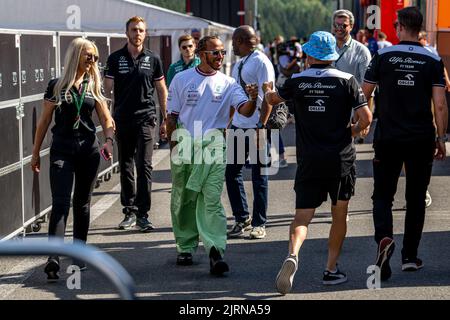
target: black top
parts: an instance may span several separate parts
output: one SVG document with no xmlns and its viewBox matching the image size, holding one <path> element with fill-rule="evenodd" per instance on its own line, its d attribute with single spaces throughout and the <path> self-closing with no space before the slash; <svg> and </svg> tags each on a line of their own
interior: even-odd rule
<svg viewBox="0 0 450 320">
<path fill-rule="evenodd" d="M 52 148 L 64 152 L 72 153 L 75 151 L 74 144 L 77 141 L 85 141 L 85 144 L 93 145 L 96 140 L 96 127 L 92 119 L 92 115 L 96 102 L 91 92 L 87 91 L 82 105 L 80 111 L 80 122 L 77 130 L 73 128 L 77 117 L 77 109 L 71 94 L 71 100 L 67 101 L 65 97 L 65 90 L 62 90 L 61 95 L 61 105 L 55 108 L 55 124 L 51 130 L 53 134 Z M 51 102 L 57 102 L 53 93 L 54 87 L 58 79 L 52 79 L 49 83 L 44 96 L 45 99 Z M 71 88 L 71 93 L 77 95 L 78 99 L 82 96 L 75 86 Z M 89 79 L 86 78 L 83 82 L 80 88 L 88 83 Z"/>
<path fill-rule="evenodd" d="M 143 119 L 156 114 L 155 103 L 153 96 L 154 90 L 154 81 L 158 81 L 164 79 L 163 69 L 161 60 L 158 55 L 145 48 L 142 53 L 134 61 L 127 48 L 127 44 L 123 48 L 113 53 L 109 56 L 105 70 L 105 77 L 114 79 L 114 118 L 118 121 L 127 121 L 135 119 Z"/>
<path fill-rule="evenodd" d="M 378 118 L 374 140 L 375 142 L 384 141 L 404 142 L 428 139 L 434 139 L 435 133 L 431 108 L 432 90 L 433 86 L 445 87 L 444 68 L 442 60 L 417 42 L 408 42 L 404 41 L 397 45 L 380 50 L 373 58 L 367 70 L 364 81 L 379 85 Z"/>
<path fill-rule="evenodd" d="M 366 98 L 354 77 L 350 74 L 340 71 L 329 65 L 313 65 L 310 69 L 295 75 L 286 81 L 284 86 L 278 92 L 281 98 L 288 100 L 293 100 L 296 129 L 296 143 L 298 170 L 297 177 L 302 180 L 313 179 L 325 179 L 341 177 L 348 175 L 356 157 L 351 133 L 351 129 L 349 125 L 352 111 L 367 105 Z"/>
</svg>

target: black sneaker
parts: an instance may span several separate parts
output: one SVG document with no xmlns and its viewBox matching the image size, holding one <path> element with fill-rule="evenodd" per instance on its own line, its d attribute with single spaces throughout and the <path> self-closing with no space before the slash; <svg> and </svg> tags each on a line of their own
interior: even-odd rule
<svg viewBox="0 0 450 320">
<path fill-rule="evenodd" d="M 136 224 L 136 217 L 134 213 L 131 212 L 126 214 L 122 222 L 118 226 L 120 230 L 130 229 L 134 227 Z"/>
<path fill-rule="evenodd" d="M 347 281 L 347 277 L 345 273 L 341 272 L 336 266 L 336 270 L 335 272 L 331 272 L 327 270 L 326 269 L 323 273 L 323 284 L 326 285 L 335 285 L 343 283 Z"/>
<path fill-rule="evenodd" d="M 190 253 L 179 253 L 177 257 L 177 261 L 176 264 L 179 265 L 184 266 L 188 266 L 193 264 L 192 254 Z"/>
<path fill-rule="evenodd" d="M 383 281 L 388 280 L 391 276 L 392 272 L 389 263 L 389 261 L 393 253 L 395 248 L 395 244 L 393 239 L 388 237 L 384 237 L 380 242 L 378 248 L 378 252 L 376 261 L 376 265 L 380 268 L 381 272 L 380 279 Z"/>
<path fill-rule="evenodd" d="M 228 239 L 229 238 L 235 238 L 240 237 L 245 233 L 243 232 L 249 230 L 253 227 L 251 226 L 252 218 L 250 217 L 244 222 L 235 222 L 231 230 L 227 232 Z"/>
<path fill-rule="evenodd" d="M 58 271 L 59 273 L 60 268 L 58 259 L 54 258 L 49 258 L 46 264 L 44 271 L 47 275 L 47 281 L 50 282 L 56 282 L 59 278 Z"/>
<path fill-rule="evenodd" d="M 416 271 L 422 268 L 423 268 L 423 263 L 421 259 L 417 258 L 412 258 L 414 259 L 403 259 L 402 262 L 402 271 Z"/>
<path fill-rule="evenodd" d="M 210 256 L 210 273 L 213 275 L 220 276 L 229 271 L 229 268 L 227 264 L 223 259 L 219 252 L 218 251 L 215 247 L 212 247 L 210 251 L 209 258 Z"/>
<path fill-rule="evenodd" d="M 154 230 L 154 227 L 152 223 L 146 218 L 140 217 L 142 218 L 137 218 L 136 222 L 136 226 L 138 227 L 141 232 L 149 232 L 152 230 Z"/>
</svg>

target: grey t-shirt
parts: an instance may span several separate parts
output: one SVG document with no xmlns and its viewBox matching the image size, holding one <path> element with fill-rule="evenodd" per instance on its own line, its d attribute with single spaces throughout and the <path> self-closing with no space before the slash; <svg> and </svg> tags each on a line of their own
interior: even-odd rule
<svg viewBox="0 0 450 320">
<path fill-rule="evenodd" d="M 351 38 L 350 38 L 345 45 L 341 48 L 336 47 L 336 51 L 340 56 L 340 58 L 332 64 L 339 70 L 351 74 L 354 76 L 359 85 L 362 85 L 364 78 L 365 73 L 369 65 L 372 58 L 371 54 L 368 48 L 363 44 Z"/>
</svg>

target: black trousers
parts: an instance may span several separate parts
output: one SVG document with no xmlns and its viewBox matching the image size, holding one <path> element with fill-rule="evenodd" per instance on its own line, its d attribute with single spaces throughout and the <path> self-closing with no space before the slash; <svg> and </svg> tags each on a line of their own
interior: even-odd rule
<svg viewBox="0 0 450 320">
<path fill-rule="evenodd" d="M 398 180 L 404 163 L 405 166 L 406 184 L 405 198 L 407 205 L 405 221 L 405 229 L 403 241 L 402 258 L 416 258 L 424 223 L 425 215 L 425 202 L 426 192 L 431 176 L 433 159 L 435 148 L 435 143 L 432 139 L 427 141 L 416 141 L 407 143 L 381 142 L 374 143 L 375 157 L 373 160 L 374 190 L 372 198 L 373 202 L 373 217 L 375 228 L 375 239 L 378 244 L 383 237 L 393 237 L 393 227 L 392 206 L 397 187 Z"/>
<path fill-rule="evenodd" d="M 86 242 L 90 219 L 90 204 L 93 188 L 95 184 L 100 158 L 97 142 L 95 142 L 94 146 L 77 150 L 72 154 L 64 153 L 51 149 L 50 156 L 50 181 L 52 196 L 52 211 L 50 217 L 48 233 L 50 237 L 64 237 L 67 220 L 69 213 L 72 189 L 74 184 L 73 203 L 73 238 Z"/>
<path fill-rule="evenodd" d="M 125 122 L 127 123 L 116 122 L 116 138 L 118 147 L 120 172 L 121 192 L 121 203 L 124 208 L 124 213 L 135 212 L 137 216 L 147 218 L 151 205 L 152 173 L 152 161 L 153 149 L 155 141 L 155 122 L 151 119 L 146 121 L 136 122 Z M 137 183 L 135 187 L 135 180 L 134 169 L 135 165 L 137 174 Z"/>
</svg>

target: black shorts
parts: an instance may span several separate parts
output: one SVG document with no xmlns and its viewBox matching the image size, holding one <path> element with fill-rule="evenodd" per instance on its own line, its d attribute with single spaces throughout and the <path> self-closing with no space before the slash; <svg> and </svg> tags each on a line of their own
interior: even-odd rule
<svg viewBox="0 0 450 320">
<path fill-rule="evenodd" d="M 345 177 L 325 180 L 319 180 L 295 181 L 295 185 L 294 189 L 296 193 L 296 209 L 304 209 L 317 208 L 325 201 L 327 201 L 327 197 L 329 193 L 333 205 L 336 205 L 338 200 L 347 201 L 354 195 L 354 190 L 356 179 L 355 169 L 352 169 L 350 173 Z"/>
</svg>

